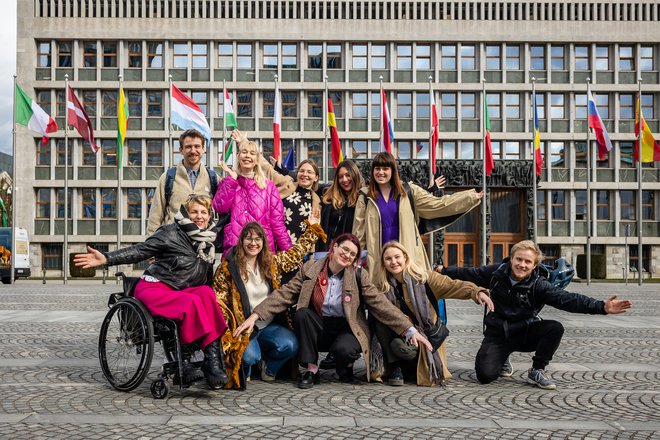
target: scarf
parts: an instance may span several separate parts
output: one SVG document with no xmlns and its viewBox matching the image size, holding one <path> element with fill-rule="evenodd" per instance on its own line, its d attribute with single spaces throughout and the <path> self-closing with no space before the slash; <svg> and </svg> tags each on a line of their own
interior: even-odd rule
<svg viewBox="0 0 660 440">
<path fill-rule="evenodd" d="M 328 263 L 327 260 L 318 276 L 313 288 L 312 299 L 312 304 L 314 309 L 321 318 L 322 316 L 322 308 L 324 301 L 327 289 L 328 281 Z"/>
<path fill-rule="evenodd" d="M 188 213 L 182 204 L 179 211 L 175 214 L 174 220 L 181 230 L 187 234 L 197 251 L 197 257 L 209 263 L 213 263 L 215 259 L 215 248 L 214 244 L 217 234 L 214 229 L 216 225 L 216 219 L 214 214 L 209 220 L 207 227 L 203 229 L 199 228 L 194 222 L 189 219 Z"/>
</svg>

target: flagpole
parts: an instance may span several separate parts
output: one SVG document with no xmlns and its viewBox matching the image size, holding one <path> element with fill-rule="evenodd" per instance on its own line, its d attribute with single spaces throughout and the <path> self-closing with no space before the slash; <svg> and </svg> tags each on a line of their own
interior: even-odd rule
<svg viewBox="0 0 660 440">
<path fill-rule="evenodd" d="M 121 134 L 117 134 L 121 141 L 122 155 L 119 154 L 119 149 L 120 145 L 117 146 L 117 182 L 118 182 L 116 199 L 117 225 L 117 250 L 121 249 L 121 234 L 123 233 L 122 216 L 122 199 L 121 195 L 122 185 L 122 173 L 123 151 L 124 141 L 121 137 Z M 126 99 L 123 93 L 123 74 L 118 75 L 119 83 L 119 95 L 118 103 L 122 98 Z M 126 121 L 128 121 L 127 117 Z"/>
<path fill-rule="evenodd" d="M 224 161 L 226 152 L 226 119 L 227 118 L 226 111 L 226 104 L 225 100 L 227 99 L 226 82 L 227 80 L 223 79 L 223 118 L 222 141 L 222 151 L 221 160 Z"/>
<path fill-rule="evenodd" d="M 169 95 L 169 109 L 168 132 L 168 138 L 170 153 L 166 157 L 165 163 L 167 168 L 170 164 L 170 157 L 172 157 L 174 149 L 173 150 L 172 138 L 173 134 L 172 129 L 172 121 L 171 123 L 172 115 L 172 75 L 170 74 L 168 78 L 169 87 L 168 91 Z"/>
<path fill-rule="evenodd" d="M 486 137 L 485 128 L 486 110 L 485 105 L 482 105 L 481 135 L 482 143 L 482 192 L 483 190 L 482 206 L 482 265 L 488 265 L 487 254 L 488 256 L 486 231 L 487 225 L 486 217 L 487 213 L 487 205 L 486 162 L 486 144 L 485 135 Z M 485 95 L 486 91 L 485 86 L 486 82 L 485 78 L 482 78 L 482 102 L 485 102 Z"/>
<path fill-rule="evenodd" d="M 637 175 L 638 179 L 637 210 L 638 249 L 638 260 L 637 264 L 638 276 L 638 285 L 641 286 L 643 282 L 642 277 L 643 263 L 642 265 L 643 256 L 642 252 L 643 252 L 642 240 L 643 236 L 642 227 L 642 159 L 642 150 L 641 133 L 643 128 L 642 123 L 642 113 L 641 104 L 642 90 L 641 86 L 642 82 L 642 78 L 640 76 L 638 79 L 638 106 L 637 104 L 638 114 L 637 147 Z"/>
<path fill-rule="evenodd" d="M 430 125 L 429 138 L 429 187 L 433 186 L 434 182 L 433 163 L 433 156 L 432 152 L 436 147 L 433 141 L 434 126 L 433 115 L 433 110 L 430 103 L 434 102 L 432 84 L 433 76 L 428 76 L 429 84 L 429 121 Z M 430 232 L 429 237 L 430 263 L 432 268 L 435 262 L 434 239 L 434 232 Z"/>
<path fill-rule="evenodd" d="M 17 75 L 14 73 L 13 78 L 14 85 L 13 92 L 13 105 L 12 109 L 13 113 L 12 140 L 12 166 L 11 207 L 12 212 L 11 217 L 11 241 L 10 282 L 13 286 L 15 282 L 16 252 L 16 206 L 18 198 L 16 196 L 17 179 L 16 168 L 16 97 Z"/>
<path fill-rule="evenodd" d="M 65 158 L 64 181 L 64 236 L 63 259 L 63 284 L 68 284 L 68 274 L 67 276 L 68 268 L 68 136 L 69 132 L 68 121 L 69 91 L 69 85 L 68 87 L 69 78 L 68 74 L 65 74 L 65 94 L 66 98 L 65 100 L 66 104 L 65 115 Z"/>
<path fill-rule="evenodd" d="M 379 142 L 379 151 L 382 152 L 383 150 L 383 142 L 384 138 L 383 125 L 384 112 L 383 91 L 383 77 L 381 74 L 379 77 L 379 90 L 380 112 L 380 127 L 379 131 L 380 135 Z"/>
<path fill-rule="evenodd" d="M 586 149 L 587 171 L 586 191 L 587 203 L 587 218 L 586 251 L 586 261 L 587 285 L 591 285 L 591 246 L 592 224 L 591 188 L 591 144 L 590 146 L 591 138 L 591 131 L 589 127 L 587 127 Z M 587 88 L 587 101 L 590 93 L 590 77 L 586 78 Z M 588 121 L 588 114 L 587 116 L 587 123 Z"/>
<path fill-rule="evenodd" d="M 537 222 L 537 177 L 536 170 L 537 166 L 536 147 L 536 126 L 535 122 L 536 112 L 536 95 L 535 86 L 536 78 L 532 76 L 532 100 L 533 100 L 531 108 L 532 112 L 532 120 L 534 124 L 533 130 L 532 149 L 532 154 L 533 164 L 532 169 L 533 199 L 533 209 L 532 222 L 533 240 L 536 245 L 538 243 Z"/>
<path fill-rule="evenodd" d="M 323 153 L 322 157 L 323 163 L 323 178 L 324 182 L 328 182 L 328 127 L 328 102 L 329 98 L 328 85 L 328 75 L 324 75 L 324 85 L 323 112 L 323 134 L 324 138 L 323 147 Z"/>
</svg>

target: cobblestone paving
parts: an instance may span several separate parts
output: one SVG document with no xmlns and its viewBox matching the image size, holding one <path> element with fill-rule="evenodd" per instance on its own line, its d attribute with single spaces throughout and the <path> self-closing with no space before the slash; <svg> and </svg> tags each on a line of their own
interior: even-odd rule
<svg viewBox="0 0 660 440">
<path fill-rule="evenodd" d="M 561 320 L 566 329 L 564 339 L 548 372 L 558 385 L 557 391 L 543 391 L 524 382 L 531 354 L 513 355 L 514 376 L 483 387 L 476 382 L 473 367 L 474 357 L 480 343 L 481 309 L 467 302 L 449 301 L 451 335 L 448 350 L 449 366 L 454 377 L 445 387 L 427 388 L 407 384 L 399 389 L 358 380 L 352 384 L 342 384 L 333 379 L 330 371 L 323 372 L 322 384 L 304 392 L 289 381 L 270 383 L 253 381 L 246 392 L 230 391 L 213 392 L 201 387 L 172 391 L 166 400 L 153 400 L 149 388 L 161 362 L 158 344 L 150 376 L 137 389 L 129 393 L 115 392 L 105 381 L 98 365 L 97 340 L 109 293 L 118 291 L 115 284 L 72 285 L 24 283 L 0 289 L 0 439 L 104 438 L 170 438 L 341 439 L 345 438 L 432 439 L 660 439 L 660 293 L 658 285 L 626 286 L 619 284 L 573 284 L 572 290 L 602 298 L 613 292 L 622 292 L 635 303 L 632 312 L 619 316 L 572 315 L 549 308 L 541 313 L 546 317 Z M 364 368 L 356 370 L 357 377 L 364 377 Z"/>
</svg>

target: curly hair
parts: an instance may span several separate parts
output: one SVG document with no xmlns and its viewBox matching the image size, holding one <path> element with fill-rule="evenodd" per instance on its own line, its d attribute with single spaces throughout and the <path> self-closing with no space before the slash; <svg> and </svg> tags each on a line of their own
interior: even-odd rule
<svg viewBox="0 0 660 440">
<path fill-rule="evenodd" d="M 242 277 L 244 281 L 248 281 L 247 262 L 247 256 L 243 244 L 245 239 L 251 235 L 255 234 L 262 239 L 262 248 L 257 257 L 257 264 L 260 274 L 265 278 L 272 278 L 271 269 L 273 258 L 264 229 L 258 222 L 248 222 L 243 228 L 239 236 L 238 242 L 235 247 L 235 257 Z"/>
</svg>

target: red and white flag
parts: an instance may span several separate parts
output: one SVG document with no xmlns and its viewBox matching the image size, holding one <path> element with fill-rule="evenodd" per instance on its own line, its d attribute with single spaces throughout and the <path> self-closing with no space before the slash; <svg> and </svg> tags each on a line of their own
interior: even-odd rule
<svg viewBox="0 0 660 440">
<path fill-rule="evenodd" d="M 277 161 L 281 156 L 281 141 L 280 137 L 281 127 L 281 103 L 280 94 L 278 86 L 278 82 L 276 80 L 275 85 L 274 107 L 273 114 L 273 156 Z"/>
<path fill-rule="evenodd" d="M 95 143 L 94 134 L 92 124 L 88 116 L 80 102 L 73 92 L 70 86 L 68 86 L 67 97 L 67 112 L 68 124 L 76 128 L 76 129 L 82 137 L 85 140 L 89 143 L 93 151 L 96 152 L 100 149 Z"/>
<path fill-rule="evenodd" d="M 436 170 L 436 154 L 438 138 L 439 138 L 438 117 L 437 109 L 433 89 L 432 91 L 432 87 L 430 91 L 431 119 L 431 138 L 430 151 L 431 171 L 433 176 L 435 176 Z"/>
</svg>

